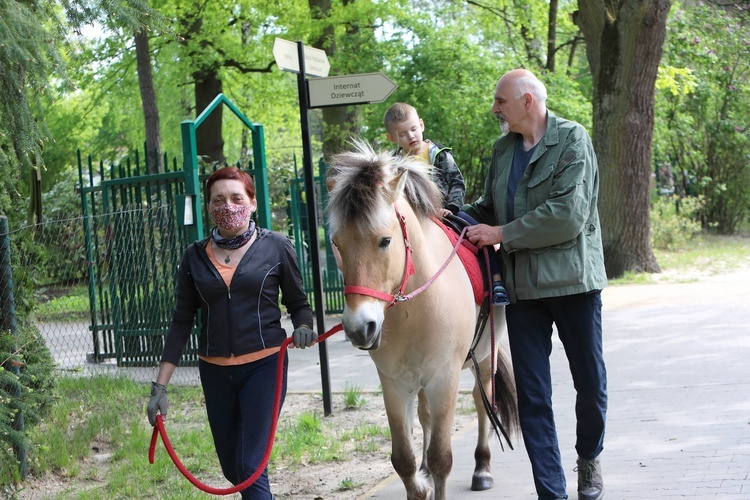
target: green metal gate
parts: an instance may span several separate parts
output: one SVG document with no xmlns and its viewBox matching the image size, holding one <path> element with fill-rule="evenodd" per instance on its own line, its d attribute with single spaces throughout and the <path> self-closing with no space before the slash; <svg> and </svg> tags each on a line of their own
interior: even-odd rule
<svg viewBox="0 0 750 500">
<path fill-rule="evenodd" d="M 294 244 L 303 278 L 304 285 L 311 304 L 314 304 L 313 297 L 314 291 L 313 287 L 312 266 L 308 249 L 308 240 L 309 228 L 305 195 L 305 186 L 304 177 L 298 172 L 295 164 L 295 178 L 289 180 L 289 191 L 287 212 L 290 219 L 290 228 L 289 235 Z M 322 262 L 320 263 L 324 297 L 324 307 L 327 314 L 338 314 L 343 312 L 344 305 L 343 280 L 337 268 L 331 245 L 328 224 L 324 221 L 322 230 L 324 234 L 319 239 L 323 247 L 320 253 Z M 321 159 L 318 163 L 318 175 L 314 177 L 314 181 L 316 192 L 316 200 L 319 200 L 319 213 L 324 214 L 328 199 L 328 193 L 325 183 L 327 164 Z"/>
<path fill-rule="evenodd" d="M 170 166 L 164 154 L 165 173 L 142 175 L 149 170 L 145 163 L 142 167 L 137 153 L 134 164 L 129 160 L 106 167 L 100 162 L 97 169 L 89 157 L 85 170 L 79 152 L 78 160 L 81 197 L 89 270 L 90 327 L 95 361 L 114 358 L 119 366 L 154 366 L 158 364 L 174 306 L 175 276 L 184 249 L 192 242 L 203 238 L 203 228 L 208 226 L 208 216 L 202 198 L 201 189 L 210 173 L 208 166 L 198 167 L 194 131 L 216 107 L 226 104 L 253 133 L 253 161 L 247 170 L 254 176 L 257 190 L 257 223 L 270 228 L 270 210 L 268 198 L 263 130 L 262 125 L 252 124 L 223 95 L 219 95 L 194 121 L 183 122 L 183 168 L 178 170 L 176 158 Z M 180 364 L 197 365 L 197 337 L 191 336 Z"/>
</svg>

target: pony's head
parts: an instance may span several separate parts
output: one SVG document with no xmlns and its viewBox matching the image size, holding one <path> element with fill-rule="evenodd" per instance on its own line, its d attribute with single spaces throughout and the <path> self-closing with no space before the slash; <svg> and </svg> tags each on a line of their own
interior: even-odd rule
<svg viewBox="0 0 750 500">
<path fill-rule="evenodd" d="M 430 176 L 430 168 L 419 159 L 398 157 L 383 151 L 376 152 L 369 144 L 361 140 L 353 140 L 354 149 L 334 156 L 331 161 L 327 182 L 330 192 L 327 208 L 328 223 L 336 249 L 340 254 L 340 265 L 345 284 L 391 293 L 398 289 L 403 277 L 406 251 L 401 225 L 396 214 L 396 206 L 408 219 L 417 220 L 438 216 L 441 207 L 442 195 Z M 387 303 L 374 297 L 357 294 L 347 294 L 342 320 L 346 334 L 355 346 L 366 349 L 373 349 L 379 346 L 381 328 Z"/>
</svg>

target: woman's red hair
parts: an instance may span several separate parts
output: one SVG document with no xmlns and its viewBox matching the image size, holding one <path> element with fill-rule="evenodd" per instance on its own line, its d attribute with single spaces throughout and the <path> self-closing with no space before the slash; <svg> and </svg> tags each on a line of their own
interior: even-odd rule
<svg viewBox="0 0 750 500">
<path fill-rule="evenodd" d="M 246 192 L 251 199 L 254 199 L 256 195 L 256 189 L 252 177 L 245 172 L 235 167 L 224 167 L 213 172 L 207 180 L 206 183 L 205 197 L 207 205 L 210 200 L 211 189 L 214 183 L 219 180 L 237 180 L 243 183 Z"/>
</svg>

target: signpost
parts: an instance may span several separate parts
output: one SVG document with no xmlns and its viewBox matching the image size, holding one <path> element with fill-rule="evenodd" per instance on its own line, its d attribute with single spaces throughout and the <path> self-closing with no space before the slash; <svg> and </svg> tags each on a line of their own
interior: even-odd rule
<svg viewBox="0 0 750 500">
<path fill-rule="evenodd" d="M 303 169 L 305 176 L 306 205 L 309 218 L 309 246 L 311 262 L 320 263 L 319 250 L 317 207 L 315 196 L 314 176 L 308 114 L 311 108 L 359 104 L 384 101 L 398 85 L 380 73 L 362 74 L 327 78 L 330 67 L 325 51 L 305 46 L 300 42 L 291 42 L 276 37 L 273 50 L 275 60 L 280 69 L 297 73 L 303 152 Z M 319 265 L 312 265 L 314 301 L 317 329 L 319 335 L 325 333 L 325 318 L 322 279 Z M 318 344 L 321 367 L 322 388 L 324 404 L 324 412 L 326 416 L 332 414 L 330 379 L 326 340 Z M 323 78 L 307 80 L 307 74 Z"/>
<path fill-rule="evenodd" d="M 308 84 L 310 108 L 359 104 L 384 101 L 398 86 L 382 73 L 366 73 L 309 80 Z"/>
<path fill-rule="evenodd" d="M 296 73 L 300 73 L 300 68 L 297 43 L 285 40 L 277 37 L 274 42 L 273 53 L 276 62 L 280 69 Z M 330 70 L 330 64 L 324 50 L 319 49 L 312 47 L 304 47 L 304 72 L 310 75 L 322 77 L 326 77 Z"/>
</svg>

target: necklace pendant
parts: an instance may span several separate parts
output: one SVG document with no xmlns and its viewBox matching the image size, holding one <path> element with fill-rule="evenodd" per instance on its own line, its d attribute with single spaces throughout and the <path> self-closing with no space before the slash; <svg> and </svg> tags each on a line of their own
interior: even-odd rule
<svg viewBox="0 0 750 500">
<path fill-rule="evenodd" d="M 228 264 L 230 263 L 230 256 L 229 257 L 228 254 L 224 260 L 225 263 Z"/>
</svg>

